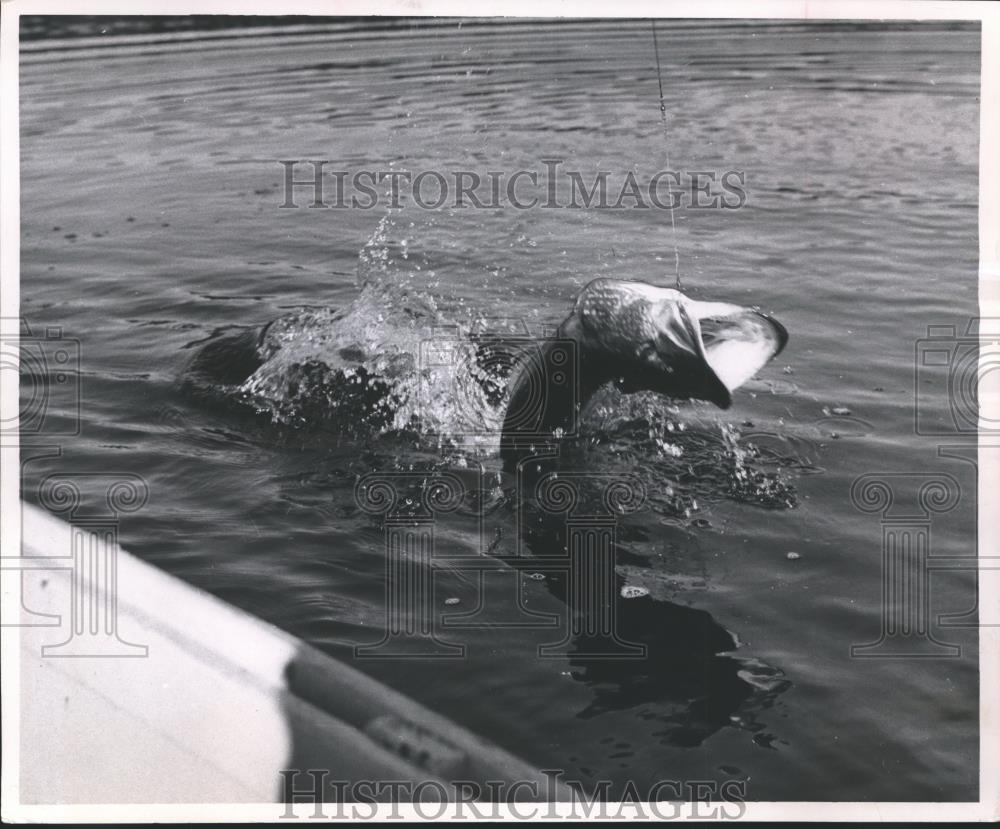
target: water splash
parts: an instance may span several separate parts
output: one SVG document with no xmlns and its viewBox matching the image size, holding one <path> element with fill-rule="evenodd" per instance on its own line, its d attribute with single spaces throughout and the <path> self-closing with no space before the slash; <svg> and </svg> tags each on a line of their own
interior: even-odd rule
<svg viewBox="0 0 1000 829">
<path fill-rule="evenodd" d="M 798 505 L 793 480 L 796 461 L 785 458 L 775 449 L 743 437 L 737 425 L 703 417 L 703 410 L 696 405 L 677 406 L 660 396 L 649 393 L 623 395 L 609 387 L 599 393 L 584 422 L 591 432 L 589 446 L 611 453 L 621 462 L 628 462 L 649 484 L 650 504 L 667 518 L 698 521 L 696 514 L 711 503 L 727 500 L 775 509 L 788 509 Z"/>
<path fill-rule="evenodd" d="M 396 227 L 391 212 L 386 212 L 360 252 L 357 279 L 361 290 L 345 309 L 308 308 L 275 321 L 265 332 L 260 348 L 263 363 L 238 389 L 243 400 L 283 425 L 322 426 L 350 434 L 376 434 L 405 429 L 439 437 L 460 436 L 464 445 L 491 446 L 497 442 L 506 401 L 506 382 L 511 366 L 487 357 L 472 335 L 482 336 L 480 320 L 474 316 L 462 326 L 445 320 L 434 295 L 418 287 L 423 276 L 415 263 L 408 263 L 406 236 L 402 242 L 392 240 Z"/>
<path fill-rule="evenodd" d="M 427 285 L 429 274 L 410 253 L 410 236 L 417 232 L 412 223 L 402 228 L 391 211 L 385 212 L 359 254 L 357 280 L 361 290 L 353 302 L 341 309 L 309 308 L 275 321 L 266 332 L 261 347 L 262 364 L 240 387 L 241 398 L 279 423 L 360 436 L 385 435 L 392 432 L 416 432 L 419 442 L 477 457 L 496 453 L 508 398 L 509 379 L 521 356 L 510 342 L 534 343 L 523 321 L 492 318 L 461 301 L 445 313 Z M 754 443 L 743 439 L 736 426 L 714 420 L 698 423 L 699 407 L 679 407 L 653 393 L 623 395 L 608 387 L 597 395 L 583 422 L 591 449 L 600 445 L 604 458 L 584 458 L 587 469 L 609 462 L 619 470 L 624 462 L 652 484 L 650 502 L 667 518 L 700 521 L 694 515 L 706 505 L 723 498 L 770 508 L 793 508 L 797 500 L 783 465 Z"/>
</svg>

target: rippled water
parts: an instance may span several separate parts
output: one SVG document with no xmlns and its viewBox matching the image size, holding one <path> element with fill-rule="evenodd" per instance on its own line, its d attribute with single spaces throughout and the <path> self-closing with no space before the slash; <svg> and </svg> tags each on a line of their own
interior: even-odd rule
<svg viewBox="0 0 1000 829">
<path fill-rule="evenodd" d="M 21 67 L 22 313 L 36 334 L 55 326 L 80 343 L 80 434 L 58 439 L 60 456 L 23 449 L 25 498 L 51 473 L 76 475 L 96 498 L 107 475 L 138 474 L 149 484 L 149 503 L 121 520 L 122 543 L 136 554 L 346 659 L 354 645 L 378 643 L 386 621 L 384 525 L 358 507 L 355 484 L 371 470 L 452 470 L 474 496 L 436 524 L 435 616 L 480 610 L 481 625 L 440 628 L 441 639 L 467 646 L 464 659 L 355 661 L 360 667 L 543 767 L 564 769 L 570 780 L 649 783 L 664 779 L 745 779 L 749 800 L 973 799 L 978 787 L 978 679 L 975 628 L 936 628 L 938 639 L 963 646 L 961 658 L 851 659 L 850 648 L 879 638 L 883 524 L 851 504 L 851 484 L 863 473 L 946 472 L 963 488 L 957 507 L 933 518 L 932 555 L 974 554 L 976 497 L 973 463 L 937 456 L 942 438 L 915 434 L 915 389 L 928 422 L 948 423 L 947 369 L 915 371 L 915 347 L 930 325 L 965 326 L 977 311 L 978 31 L 963 27 L 771 23 L 661 24 L 659 32 L 670 140 L 663 142 L 650 26 L 642 21 L 410 25 L 390 21 L 377 31 L 354 22 L 269 30 L 25 41 Z M 382 297 L 360 316 L 410 355 L 419 339 L 390 323 L 407 302 L 434 307 L 435 322 L 464 327 L 499 316 L 538 336 L 559 323 L 578 289 L 598 275 L 672 284 L 673 254 L 667 214 L 659 210 L 450 209 L 282 210 L 282 159 L 328 159 L 344 169 L 541 170 L 541 158 L 557 158 L 586 175 L 663 169 L 668 148 L 673 169 L 745 171 L 748 202 L 741 210 L 678 210 L 677 234 L 684 287 L 693 296 L 759 306 L 789 328 L 790 345 L 725 411 L 606 390 L 586 417 L 583 441 L 568 454 L 569 474 L 642 481 L 647 501 L 618 524 L 618 585 L 646 595 L 620 602 L 624 636 L 648 645 L 648 659 L 609 663 L 589 658 L 584 636 L 562 657 L 539 659 L 537 646 L 558 640 L 560 629 L 508 626 L 515 583 L 531 612 L 565 615 L 565 584 L 529 564 L 471 572 L 459 557 L 517 552 L 517 510 L 496 458 L 405 431 L 357 437 L 321 428 L 293 428 L 183 388 L 183 369 L 199 344 L 222 327 L 263 324 L 287 312 L 348 307 L 373 267 Z M 934 575 L 932 611 L 961 614 L 976 603 L 969 572 Z M 528 553 L 541 556 L 562 544 L 562 526 L 546 520 L 522 534 Z M 74 432 L 72 398 L 52 398 L 47 429 Z"/>
</svg>

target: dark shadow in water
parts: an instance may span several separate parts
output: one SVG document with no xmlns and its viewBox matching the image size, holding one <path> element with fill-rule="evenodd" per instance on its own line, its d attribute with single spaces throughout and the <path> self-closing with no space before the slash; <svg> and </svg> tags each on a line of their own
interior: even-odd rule
<svg viewBox="0 0 1000 829">
<path fill-rule="evenodd" d="M 623 642 L 642 646 L 645 652 L 639 656 L 624 655 L 610 659 L 599 655 L 606 648 L 607 638 L 591 631 L 600 630 L 601 620 L 576 619 L 575 634 L 568 652 L 573 678 L 594 690 L 594 700 L 576 716 L 589 720 L 611 711 L 636 710 L 639 716 L 663 727 L 650 733 L 664 744 L 689 747 L 698 746 L 725 725 L 759 733 L 764 726 L 755 719 L 758 712 L 772 706 L 776 697 L 792 685 L 779 670 L 752 659 L 744 659 L 729 655 L 739 647 L 738 640 L 706 611 L 652 598 L 649 594 L 628 598 L 623 593 L 625 579 L 617 572 L 603 596 L 591 598 L 591 614 L 613 619 L 617 638 Z M 520 569 L 538 569 L 539 560 L 561 554 L 566 546 L 566 523 L 534 506 L 528 506 L 533 530 L 524 539 L 534 557 L 504 560 Z M 549 593 L 572 608 L 574 603 L 567 574 L 553 574 L 544 579 Z M 617 561 L 622 555 L 622 550 L 615 550 Z"/>
<path fill-rule="evenodd" d="M 581 602 L 571 582 L 594 575 L 580 572 L 576 562 L 564 567 L 571 517 L 539 502 L 537 484 L 551 472 L 560 472 L 579 489 L 573 502 L 607 503 L 598 478 L 606 483 L 622 476 L 612 470 L 595 474 L 587 458 L 568 453 L 581 467 L 565 470 L 567 455 L 538 456 L 529 466 L 535 471 L 521 481 L 522 540 L 529 555 L 496 557 L 518 570 L 544 570 L 546 590 L 569 608 L 571 639 L 563 649 L 575 679 L 593 690 L 594 700 L 576 716 L 589 720 L 613 711 L 631 711 L 650 722 L 650 731 L 661 743 L 679 746 L 698 746 L 724 726 L 731 725 L 759 733 L 763 727 L 755 717 L 791 685 L 778 669 L 732 655 L 740 645 L 708 612 L 643 595 L 627 599 L 621 592 L 626 583 L 620 574 L 594 579 L 600 592 Z M 261 363 L 258 348 L 267 332 L 267 328 L 217 332 L 204 343 L 189 364 L 185 379 L 188 390 L 210 398 L 222 387 L 237 385 Z M 684 439 L 693 445 L 685 456 L 689 474 L 696 474 L 691 463 L 704 455 L 703 473 L 717 489 L 741 500 L 750 500 L 727 483 L 733 476 L 725 461 L 731 459 L 719 437 L 709 442 L 708 450 L 697 452 L 699 435 L 687 434 Z M 316 407 L 296 410 L 305 423 L 320 424 L 329 418 L 329 399 L 336 399 L 342 407 L 346 396 L 339 387 L 331 386 L 327 369 L 318 382 L 309 382 L 293 372 L 288 381 L 293 386 L 302 381 L 309 388 L 303 398 Z M 608 637 L 586 631 L 606 629 L 605 620 L 613 617 L 617 639 L 642 647 L 642 655 L 603 656 Z M 372 403 L 387 391 L 377 384 L 363 384 L 364 391 L 357 400 L 362 411 L 379 411 Z M 765 490 L 785 507 L 793 495 L 778 485 Z M 756 475 L 744 476 L 756 493 L 763 473 L 750 469 Z M 628 551 L 613 549 L 609 562 L 619 562 Z M 416 491 L 409 500 L 417 506 L 425 499 Z M 633 437 L 627 425 L 617 436 L 621 439 Z M 648 424 L 639 424 L 637 434 L 648 432 Z M 428 471 L 440 464 L 427 458 Z M 684 487 L 688 482 L 680 473 L 675 477 Z M 361 416 L 351 408 L 354 421 Z"/>
</svg>

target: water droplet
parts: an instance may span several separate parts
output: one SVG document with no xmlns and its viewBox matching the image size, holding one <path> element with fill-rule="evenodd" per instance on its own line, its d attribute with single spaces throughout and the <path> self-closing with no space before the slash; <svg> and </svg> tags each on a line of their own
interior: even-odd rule
<svg viewBox="0 0 1000 829">
<path fill-rule="evenodd" d="M 622 598 L 629 599 L 640 598 L 649 594 L 649 590 L 643 587 L 634 585 L 626 585 L 621 588 L 620 595 L 621 593 Z"/>
</svg>

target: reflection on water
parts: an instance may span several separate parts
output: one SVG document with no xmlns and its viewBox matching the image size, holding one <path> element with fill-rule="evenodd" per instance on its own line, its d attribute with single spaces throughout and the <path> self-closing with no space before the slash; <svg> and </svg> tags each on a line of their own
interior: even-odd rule
<svg viewBox="0 0 1000 829">
<path fill-rule="evenodd" d="M 851 660 L 849 646 L 878 636 L 882 526 L 849 503 L 851 481 L 868 472 L 947 468 L 968 494 L 954 511 L 934 517 L 933 555 L 967 555 L 975 540 L 975 467 L 938 457 L 935 440 L 914 433 L 914 344 L 931 325 L 964 325 L 977 309 L 978 32 L 968 25 L 664 21 L 659 27 L 671 160 L 678 170 L 742 170 L 748 198 L 741 210 L 678 210 L 677 240 L 685 289 L 698 297 L 758 306 L 789 328 L 789 348 L 739 394 L 729 412 L 604 389 L 588 411 L 581 435 L 560 454 L 560 472 L 641 480 L 644 505 L 614 522 L 617 564 L 601 607 L 583 608 L 559 566 L 568 519 L 520 502 L 489 446 L 463 447 L 403 428 L 357 429 L 281 422 L 182 379 L 196 351 L 221 332 L 249 334 L 292 312 L 340 324 L 353 306 L 352 334 L 394 344 L 403 370 L 423 340 L 406 326 L 414 315 L 468 332 L 500 317 L 537 336 L 553 329 L 582 285 L 599 276 L 672 283 L 673 249 L 667 216 L 659 210 L 492 209 L 282 210 L 282 159 L 328 159 L 339 169 L 539 170 L 552 157 L 585 176 L 658 170 L 665 156 L 647 22 L 330 21 L 197 31 L 163 19 L 159 32 L 137 31 L 135 22 L 63 20 L 50 32 L 26 18 L 21 69 L 22 313 L 37 331 L 56 326 L 81 344 L 81 427 L 59 437 L 60 457 L 24 457 L 25 498 L 52 472 L 117 472 L 145 478 L 150 502 L 121 523 L 122 543 L 144 558 L 345 658 L 381 639 L 386 629 L 386 521 L 359 508 L 355 486 L 372 471 L 444 470 L 460 476 L 471 501 L 435 520 L 431 622 L 436 634 L 466 651 L 455 660 L 353 660 L 369 672 L 530 760 L 584 780 L 747 779 L 749 799 L 962 799 L 975 795 L 978 679 L 974 630 L 949 628 L 941 637 L 964 646 L 960 660 Z M 597 660 L 586 621 L 614 612 L 622 640 L 646 646 L 641 659 Z M 974 603 L 967 573 L 936 576 L 933 612 L 962 612 Z M 931 376 L 920 391 L 930 419 L 947 420 L 946 384 Z M 76 410 L 54 399 L 51 423 L 71 424 Z M 443 377 L 435 397 L 445 418 L 454 386 Z M 556 620 L 556 627 L 517 626 L 525 613 Z M 447 624 L 446 616 L 475 613 L 475 626 Z M 538 655 L 572 628 L 574 636 L 548 657 Z M 367 305 L 352 305 L 367 281 Z"/>
</svg>

